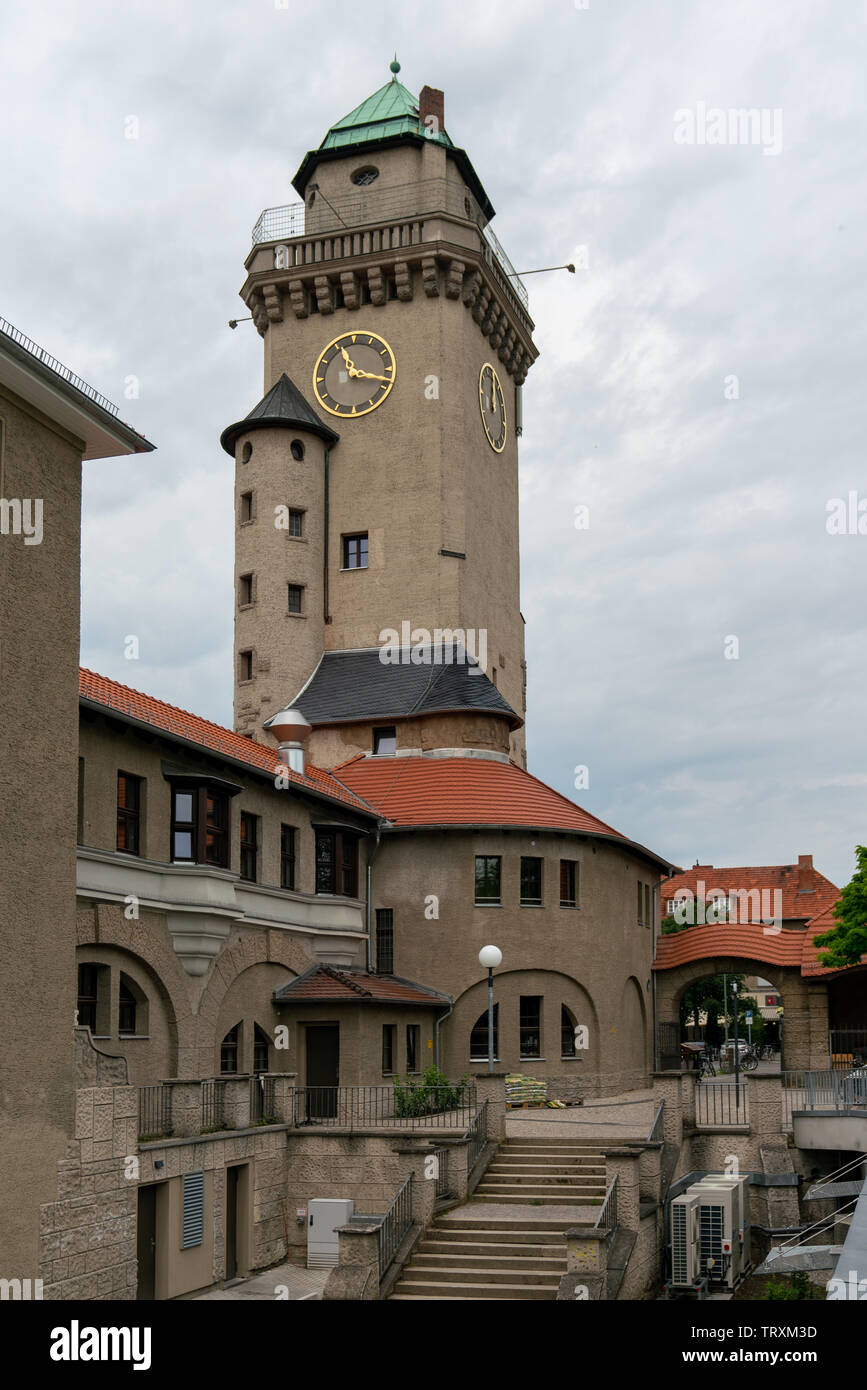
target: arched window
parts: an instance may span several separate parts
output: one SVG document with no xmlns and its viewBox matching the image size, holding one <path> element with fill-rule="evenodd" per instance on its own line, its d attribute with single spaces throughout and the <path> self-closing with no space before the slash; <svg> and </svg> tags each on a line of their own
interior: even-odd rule
<svg viewBox="0 0 867 1390">
<path fill-rule="evenodd" d="M 118 1035 L 134 1035 L 147 1030 L 146 1017 L 141 1017 L 144 1010 L 144 1001 L 140 990 L 128 976 L 121 972 L 119 986 Z"/>
<path fill-rule="evenodd" d="M 268 1036 L 258 1025 L 254 1025 L 253 1071 L 256 1075 L 267 1072 L 269 1068 L 269 1052 L 270 1042 Z"/>
<path fill-rule="evenodd" d="M 227 1032 L 221 1043 L 220 1056 L 220 1073 L 236 1073 L 238 1069 L 238 1059 L 240 1024 L 237 1024 Z"/>
<path fill-rule="evenodd" d="M 576 1057 L 575 1032 L 577 1024 L 574 1016 L 566 1006 L 562 1004 L 561 1011 L 561 1058 Z"/>
<path fill-rule="evenodd" d="M 470 1061 L 483 1061 L 488 1059 L 488 1013 L 487 1008 L 478 1018 L 471 1032 L 470 1043 Z M 499 1004 L 495 1002 L 493 1013 L 493 1043 L 494 1059 L 498 1057 L 499 1052 L 498 1041 L 498 1016 Z"/>
</svg>

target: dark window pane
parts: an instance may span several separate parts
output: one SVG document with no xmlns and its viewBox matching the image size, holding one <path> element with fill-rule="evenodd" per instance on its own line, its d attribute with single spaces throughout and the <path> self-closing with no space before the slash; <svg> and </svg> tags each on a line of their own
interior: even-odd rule
<svg viewBox="0 0 867 1390">
<path fill-rule="evenodd" d="M 566 860 L 560 860 L 560 906 L 573 906 L 577 905 L 576 892 L 576 861 Z"/>
<path fill-rule="evenodd" d="M 520 1001 L 520 1054 L 522 1058 L 541 1058 L 541 996 L 521 996 Z"/>
<path fill-rule="evenodd" d="M 542 859 L 533 857 L 521 857 L 521 885 L 520 900 L 523 905 L 541 905 L 542 899 Z"/>
<path fill-rule="evenodd" d="M 396 752 L 396 731 L 395 727 L 374 728 L 373 741 L 373 754 L 394 756 Z"/>
<path fill-rule="evenodd" d="M 289 535 L 292 537 L 302 537 L 303 531 L 303 512 L 298 510 L 290 509 L 289 514 Z"/>
<path fill-rule="evenodd" d="M 407 1071 L 411 1073 L 419 1071 L 419 1049 L 420 1025 L 407 1025 L 406 1032 L 407 1060 Z"/>
<path fill-rule="evenodd" d="M 486 1011 L 478 1018 L 471 1032 L 470 1045 L 470 1060 L 485 1060 L 488 1056 L 488 1012 Z M 498 1057 L 498 1016 L 499 1004 L 495 1002 L 493 1012 L 493 1045 L 494 1057 Z"/>
<path fill-rule="evenodd" d="M 295 890 L 295 828 L 284 825 L 281 828 L 281 885 L 284 889 Z"/>
<path fill-rule="evenodd" d="M 236 1024 L 225 1036 L 221 1045 L 220 1068 L 221 1073 L 236 1073 L 238 1068 L 238 1040 L 239 1028 Z"/>
<path fill-rule="evenodd" d="M 136 1000 L 129 988 L 121 980 L 119 990 L 119 1033 L 135 1034 L 136 1029 Z"/>
<path fill-rule="evenodd" d="M 393 924 L 393 909 L 376 909 L 376 960 L 377 972 L 381 974 L 392 974 L 394 967 L 393 947 L 394 943 Z"/>
<path fill-rule="evenodd" d="M 240 857 L 240 878 L 249 881 L 256 881 L 257 875 L 257 840 L 258 818 L 250 813 L 242 812 L 240 819 L 240 836 L 241 840 Z"/>
<path fill-rule="evenodd" d="M 329 832 L 318 832 L 316 842 L 316 893 L 332 893 L 334 878 L 334 834 Z"/>
<path fill-rule="evenodd" d="M 296 585 L 288 585 L 288 609 L 290 613 L 300 614 L 302 611 L 302 605 L 303 587 Z"/>
<path fill-rule="evenodd" d="M 384 1025 L 382 1031 L 382 1071 L 386 1074 L 392 1074 L 394 1067 L 395 1034 L 396 1030 L 395 1025 Z"/>
<path fill-rule="evenodd" d="M 475 898 L 477 903 L 500 902 L 500 870 L 501 860 L 499 856 L 475 856 Z"/>
<path fill-rule="evenodd" d="M 259 1026 L 254 1025 L 254 1043 L 253 1066 L 254 1074 L 260 1074 L 269 1071 L 269 1040 L 267 1036 Z"/>
<path fill-rule="evenodd" d="M 575 1022 L 569 1010 L 564 1005 L 561 1009 L 561 1057 L 572 1057 L 576 1056 L 575 1039 Z"/>
</svg>

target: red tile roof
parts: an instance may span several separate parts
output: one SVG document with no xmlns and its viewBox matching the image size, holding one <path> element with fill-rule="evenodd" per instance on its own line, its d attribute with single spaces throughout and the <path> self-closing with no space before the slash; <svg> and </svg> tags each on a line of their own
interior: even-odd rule
<svg viewBox="0 0 867 1390">
<path fill-rule="evenodd" d="M 378 757 L 359 755 L 332 770 L 347 786 L 373 804 L 397 826 L 460 825 L 514 825 L 574 830 L 615 837 L 629 843 L 621 834 L 513 763 L 473 757 Z"/>
<path fill-rule="evenodd" d="M 740 957 L 764 963 L 799 968 L 801 975 L 810 978 L 834 975 L 855 967 L 828 968 L 818 962 L 819 948 L 815 946 L 814 937 L 831 929 L 835 924 L 832 905 L 840 895 L 836 889 L 834 899 L 802 929 L 784 929 L 778 933 L 765 934 L 761 924 L 718 923 L 691 927 L 658 938 L 655 970 L 668 970 L 693 961 L 713 957 Z M 867 964 L 867 953 L 860 964 Z"/>
<path fill-rule="evenodd" d="M 342 969 L 324 964 L 317 964 L 273 993 L 276 1002 L 325 1002 L 414 1004 L 431 1006 L 444 1005 L 451 1001 L 448 997 L 438 992 L 399 977 L 371 974 L 361 969 L 350 968 Z"/>
<path fill-rule="evenodd" d="M 801 856 L 801 864 L 774 866 L 717 867 L 710 865 L 698 865 L 662 880 L 660 887 L 661 916 L 668 915 L 668 904 L 680 890 L 689 889 L 696 896 L 698 881 L 703 882 L 705 894 L 716 888 L 728 892 L 759 890 L 772 893 L 776 890 L 781 891 L 782 921 L 802 921 L 809 920 L 834 902 L 839 895 L 839 888 L 812 866 L 812 856 Z M 769 899 L 773 911 L 774 898 Z"/>
<path fill-rule="evenodd" d="M 224 756 L 275 776 L 280 761 L 276 748 L 261 744 L 191 713 L 80 667 L 79 676 L 79 696 L 83 699 L 185 740 L 189 744 Z M 305 775 L 284 769 L 289 782 L 307 790 L 332 798 L 369 814 L 373 814 L 373 808 L 329 773 L 307 763 Z"/>
</svg>

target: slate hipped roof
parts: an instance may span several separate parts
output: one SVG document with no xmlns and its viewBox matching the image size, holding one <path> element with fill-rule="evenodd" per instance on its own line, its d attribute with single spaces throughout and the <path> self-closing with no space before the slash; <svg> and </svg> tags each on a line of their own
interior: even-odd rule
<svg viewBox="0 0 867 1390">
<path fill-rule="evenodd" d="M 386 1004 L 431 1006 L 451 1004 L 451 998 L 443 993 L 400 977 L 374 974 L 357 967 L 337 967 L 320 963 L 309 968 L 300 975 L 274 991 L 273 998 L 276 1004 L 302 1002 L 306 1004 L 319 1002 L 328 1003 L 345 1002 L 353 1004 Z"/>
<path fill-rule="evenodd" d="M 523 722 L 472 658 L 468 658 L 457 644 L 439 648 L 442 661 L 414 665 L 410 659 L 412 648 L 402 648 L 400 664 L 383 663 L 380 648 L 325 653 L 309 681 L 289 704 L 299 709 L 312 726 L 358 721 L 398 719 L 434 713 L 472 711 L 487 712 L 508 716 L 511 728 L 518 728 Z"/>
<path fill-rule="evenodd" d="M 238 436 L 251 430 L 262 428 L 285 427 L 313 432 L 330 444 L 335 443 L 340 437 L 330 426 L 321 420 L 289 377 L 284 372 L 272 388 L 244 419 L 229 426 L 221 433 L 220 442 L 225 451 L 233 456 Z"/>
</svg>

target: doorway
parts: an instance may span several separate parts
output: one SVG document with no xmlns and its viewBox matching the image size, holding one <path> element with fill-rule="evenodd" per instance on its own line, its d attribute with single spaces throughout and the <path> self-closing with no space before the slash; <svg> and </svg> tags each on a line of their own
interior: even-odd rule
<svg viewBox="0 0 867 1390">
<path fill-rule="evenodd" d="M 226 1167 L 225 1247 L 225 1280 L 229 1281 L 247 1274 L 250 1267 L 250 1164 L 244 1163 Z"/>
<path fill-rule="evenodd" d="M 307 1025 L 306 1030 L 306 1065 L 307 1111 L 308 1119 L 312 1121 L 335 1117 L 337 1113 L 339 1066 L 339 1025 Z"/>
<path fill-rule="evenodd" d="M 237 1277 L 238 1268 L 237 1251 L 238 1217 L 239 1166 L 228 1167 L 226 1174 L 226 1232 L 225 1236 L 226 1264 L 225 1276 L 228 1281 Z"/>
<path fill-rule="evenodd" d="M 138 1191 L 137 1230 L 137 1300 L 153 1301 L 155 1297 L 156 1253 L 156 1207 L 157 1185 L 141 1186 Z"/>
</svg>

